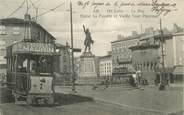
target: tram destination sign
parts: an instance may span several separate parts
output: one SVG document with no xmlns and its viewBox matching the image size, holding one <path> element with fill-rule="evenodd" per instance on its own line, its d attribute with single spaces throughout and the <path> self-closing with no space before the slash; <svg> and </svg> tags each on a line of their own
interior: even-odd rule
<svg viewBox="0 0 184 115">
<path fill-rule="evenodd" d="M 55 52 L 54 47 L 54 45 L 53 44 L 43 43 L 34 43 L 24 42 L 20 42 L 15 44 L 12 46 L 12 53 L 26 53 L 30 52 L 37 53 L 53 53 Z"/>
</svg>

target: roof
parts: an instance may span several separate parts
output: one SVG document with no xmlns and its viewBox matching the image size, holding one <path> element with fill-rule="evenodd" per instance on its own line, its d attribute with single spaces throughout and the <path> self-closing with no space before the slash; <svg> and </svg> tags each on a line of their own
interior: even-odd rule
<svg viewBox="0 0 184 115">
<path fill-rule="evenodd" d="M 136 39 L 142 39 L 140 40 L 148 39 L 152 37 L 156 38 L 160 38 L 161 34 L 159 30 L 157 30 L 152 33 L 154 34 L 148 33 L 144 33 L 131 36 L 127 37 L 123 39 L 121 39 L 111 42 L 112 43 L 124 41 Z M 170 38 L 172 36 L 171 32 L 166 29 L 163 29 L 163 36 L 167 38 Z"/>
<path fill-rule="evenodd" d="M 141 41 L 151 38 L 155 38 L 156 39 L 161 38 L 161 33 L 155 33 L 157 34 L 152 34 L 143 36 L 140 41 Z M 163 37 L 166 39 L 172 38 L 172 34 L 170 33 L 163 33 Z"/>
<path fill-rule="evenodd" d="M 0 19 L 0 23 L 4 24 L 8 23 L 9 24 L 10 23 L 15 24 L 13 23 L 17 24 L 21 24 L 24 23 L 24 19 L 14 18 L 3 18 L 5 19 Z"/>
<path fill-rule="evenodd" d="M 23 19 L 17 18 L 3 18 L 5 19 L 0 19 L 0 24 L 6 24 L 4 25 L 9 24 L 25 24 L 28 22 Z M 55 40 L 55 37 L 52 35 L 44 28 L 39 24 L 33 21 L 30 21 L 31 24 L 36 26 L 40 28 L 49 34 L 52 38 L 53 39 Z"/>
<path fill-rule="evenodd" d="M 115 40 L 117 41 L 113 41 L 110 43 L 114 43 L 124 41 L 136 39 L 142 38 L 141 37 L 146 34 L 137 34 L 139 35 L 129 36 L 123 39 Z"/>
</svg>

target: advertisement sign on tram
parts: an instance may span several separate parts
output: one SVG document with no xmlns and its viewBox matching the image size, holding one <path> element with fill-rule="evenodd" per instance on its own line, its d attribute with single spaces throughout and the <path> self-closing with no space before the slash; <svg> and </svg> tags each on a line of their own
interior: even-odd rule
<svg viewBox="0 0 184 115">
<path fill-rule="evenodd" d="M 16 52 L 25 52 L 23 53 L 28 52 L 33 52 L 48 53 L 54 53 L 54 46 L 55 45 L 51 44 L 46 43 L 48 44 L 44 43 L 32 43 L 24 42 L 20 42 L 18 43 L 13 45 L 12 47 L 12 51 L 13 53 Z"/>
</svg>

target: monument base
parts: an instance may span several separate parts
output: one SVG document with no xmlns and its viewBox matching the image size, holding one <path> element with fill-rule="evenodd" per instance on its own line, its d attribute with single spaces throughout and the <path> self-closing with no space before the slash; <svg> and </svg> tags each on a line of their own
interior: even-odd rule
<svg viewBox="0 0 184 115">
<path fill-rule="evenodd" d="M 95 56 L 96 55 L 94 55 L 90 52 L 83 52 L 81 56 L 80 57 L 80 66 L 79 77 L 78 82 L 81 81 L 83 81 L 79 83 L 86 84 L 86 83 L 89 84 L 94 83 L 95 80 L 96 82 L 97 74 L 95 63 L 96 63 Z"/>
</svg>

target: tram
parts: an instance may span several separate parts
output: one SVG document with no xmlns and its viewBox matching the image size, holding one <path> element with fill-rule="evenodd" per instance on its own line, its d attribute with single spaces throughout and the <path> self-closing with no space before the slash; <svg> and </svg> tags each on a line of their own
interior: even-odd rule
<svg viewBox="0 0 184 115">
<path fill-rule="evenodd" d="M 18 101 L 24 101 L 28 103 L 26 104 L 33 105 L 53 105 L 54 103 L 54 92 L 55 94 L 54 88 L 53 81 L 54 83 L 53 66 L 53 62 L 54 56 L 55 56 L 59 55 L 55 52 L 55 45 L 52 43 L 35 43 L 23 41 L 21 41 L 7 47 L 6 51 L 7 51 L 6 55 L 7 63 L 7 84 L 8 88 L 12 90 L 12 93 L 15 98 L 15 102 Z"/>
</svg>

